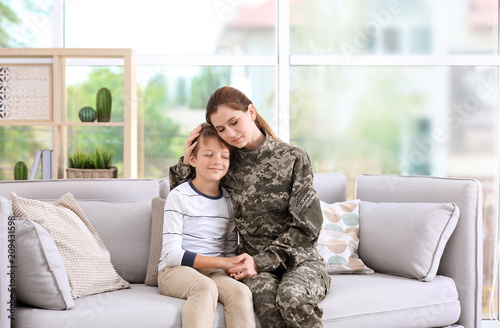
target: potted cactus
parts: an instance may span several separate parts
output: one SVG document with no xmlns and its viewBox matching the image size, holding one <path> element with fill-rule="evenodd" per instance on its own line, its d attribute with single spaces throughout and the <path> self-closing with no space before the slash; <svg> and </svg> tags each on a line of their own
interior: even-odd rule
<svg viewBox="0 0 500 328">
<path fill-rule="evenodd" d="M 103 87 L 98 90 L 96 96 L 96 102 L 97 122 L 109 122 L 111 117 L 112 99 L 109 89 Z"/>
<path fill-rule="evenodd" d="M 96 119 L 96 113 L 95 109 L 89 106 L 85 106 L 81 108 L 79 112 L 79 117 L 82 123 L 83 122 L 94 122 Z"/>
<path fill-rule="evenodd" d="M 68 179 L 87 178 L 117 178 L 118 168 L 112 165 L 113 154 L 104 149 L 97 149 L 89 153 L 78 151 L 73 152 L 68 159 L 68 167 L 66 171 Z"/>
<path fill-rule="evenodd" d="M 14 171 L 14 179 L 17 180 L 27 180 L 28 178 L 28 173 L 27 166 L 23 161 L 19 161 L 15 164 Z"/>
</svg>

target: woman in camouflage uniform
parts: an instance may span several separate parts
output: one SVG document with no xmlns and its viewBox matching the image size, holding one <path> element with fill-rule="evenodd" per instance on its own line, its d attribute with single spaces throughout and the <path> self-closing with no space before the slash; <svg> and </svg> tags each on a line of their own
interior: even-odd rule
<svg viewBox="0 0 500 328">
<path fill-rule="evenodd" d="M 330 278 L 326 271 L 324 261 L 317 251 L 316 246 L 322 223 L 322 216 L 319 201 L 313 186 L 313 177 L 310 160 L 306 152 L 299 147 L 280 141 L 258 113 L 252 103 L 242 92 L 230 87 L 222 87 L 211 95 L 206 108 L 206 118 L 216 129 L 222 139 L 235 148 L 228 173 L 221 182 L 231 195 L 235 212 L 235 220 L 240 236 L 240 243 L 237 250 L 239 255 L 233 268 L 228 271 L 235 279 L 244 281 L 252 291 L 255 309 L 262 327 L 321 327 L 322 310 L 316 305 L 325 297 L 330 285 Z M 185 154 L 178 164 L 170 168 L 170 180 L 172 188 L 192 177 L 192 170 L 184 160 L 195 146 L 200 127 L 192 131 L 186 142 Z"/>
</svg>

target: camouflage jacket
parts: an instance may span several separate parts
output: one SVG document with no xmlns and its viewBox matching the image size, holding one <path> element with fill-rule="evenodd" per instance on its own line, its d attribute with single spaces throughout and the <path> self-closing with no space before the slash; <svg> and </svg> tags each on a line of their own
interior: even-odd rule
<svg viewBox="0 0 500 328">
<path fill-rule="evenodd" d="M 323 261 L 316 249 L 316 246 L 322 223 L 320 203 L 313 186 L 313 176 L 310 160 L 306 152 L 299 147 L 282 142 L 277 142 L 269 136 L 262 146 L 254 151 L 236 150 L 228 172 L 220 184 L 227 188 L 233 202 L 236 225 L 240 234 L 240 243 L 237 250 L 239 254 L 246 253 L 252 255 L 260 271 L 288 270 L 299 265 L 305 261 Z M 190 166 L 184 165 L 181 158 L 178 164 L 170 168 L 170 183 L 172 188 L 190 178 L 193 172 Z"/>
</svg>

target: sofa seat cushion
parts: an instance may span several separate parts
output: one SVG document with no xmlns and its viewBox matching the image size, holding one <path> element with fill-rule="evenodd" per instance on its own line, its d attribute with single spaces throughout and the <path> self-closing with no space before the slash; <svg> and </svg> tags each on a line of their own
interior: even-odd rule
<svg viewBox="0 0 500 328">
<path fill-rule="evenodd" d="M 441 327 L 451 325 L 459 319 L 461 309 L 455 284 L 451 278 L 438 276 L 429 283 L 397 276 L 376 273 L 372 275 L 361 276 L 355 275 L 332 275 L 332 286 L 326 297 L 318 305 L 324 310 L 323 321 L 326 327 L 346 328 L 359 327 L 381 328 L 394 327 Z"/>
<path fill-rule="evenodd" d="M 452 279 L 440 275 L 428 282 L 376 273 L 372 275 L 332 275 L 332 287 L 324 300 L 318 304 L 324 310 L 323 319 L 325 327 L 345 328 L 368 327 L 372 328 L 407 327 L 435 327 L 452 326 L 458 319 L 460 312 L 460 305 L 455 285 Z M 75 299 L 75 307 L 67 311 L 46 310 L 20 306 L 16 310 L 16 318 L 13 327 L 34 328 L 57 328 L 54 323 L 61 323 L 61 327 L 181 327 L 181 313 L 185 300 L 161 295 L 157 287 L 150 287 L 143 284 L 132 284 L 132 288 Z M 219 303 L 215 314 L 213 327 L 225 327 L 223 306 Z M 261 326 L 257 319 L 257 327 Z"/>
<path fill-rule="evenodd" d="M 16 309 L 16 320 L 12 322 L 14 328 L 56 328 L 60 327 L 83 328 L 91 327 L 96 328 L 123 327 L 174 328 L 181 327 L 181 313 L 185 300 L 161 295 L 157 287 L 152 287 L 141 284 L 132 284 L 131 289 L 122 290 L 83 297 L 75 300 L 75 305 L 73 309 L 66 311 L 45 310 L 21 306 Z M 223 305 L 218 303 L 213 322 L 213 327 L 225 327 L 224 310 Z"/>
</svg>

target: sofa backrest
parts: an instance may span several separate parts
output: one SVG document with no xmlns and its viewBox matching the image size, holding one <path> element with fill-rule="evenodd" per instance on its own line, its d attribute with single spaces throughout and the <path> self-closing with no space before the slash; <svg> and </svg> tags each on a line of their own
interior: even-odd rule
<svg viewBox="0 0 500 328">
<path fill-rule="evenodd" d="M 157 180 L 149 179 L 61 179 L 59 180 L 56 179 L 52 180 L 28 180 L 6 181 L 0 181 L 0 196 L 10 199 L 10 192 L 13 191 L 21 197 L 37 199 L 56 200 L 66 192 L 71 192 L 76 199 L 106 199 L 112 201 L 133 201 L 150 199 L 159 195 L 159 186 Z"/>
<path fill-rule="evenodd" d="M 420 176 L 366 175 L 362 175 L 356 179 L 356 198 L 366 201 L 377 202 L 407 202 L 411 203 L 422 202 L 440 203 L 453 202 L 457 204 L 460 211 L 460 215 L 457 226 L 447 244 L 440 263 L 438 274 L 453 278 L 457 287 L 462 310 L 458 324 L 467 327 L 481 327 L 482 267 L 482 191 L 480 182 L 473 179 L 443 178 Z"/>
<path fill-rule="evenodd" d="M 314 186 L 320 199 L 328 203 L 332 203 L 341 201 L 345 201 L 347 196 L 347 179 L 343 174 L 335 172 L 331 172 L 327 173 L 314 173 Z M 159 181 L 160 183 L 160 197 L 165 199 L 168 195 L 169 191 L 169 181 L 168 177 Z"/>
<path fill-rule="evenodd" d="M 343 174 L 339 173 L 314 173 L 314 186 L 317 192 L 319 199 L 328 203 L 331 203 L 345 201 L 347 196 L 347 179 Z"/>
<path fill-rule="evenodd" d="M 10 192 L 14 191 L 18 196 L 52 203 L 66 193 L 71 192 L 97 231 L 110 253 L 112 263 L 118 273 L 126 280 L 132 283 L 143 283 L 146 276 L 151 230 L 151 198 L 159 196 L 159 181 L 150 179 L 69 179 L 65 180 L 2 181 L 0 183 L 0 195 L 10 200 Z"/>
</svg>

